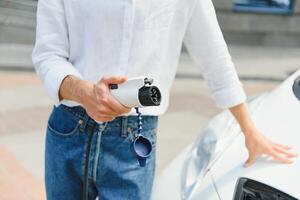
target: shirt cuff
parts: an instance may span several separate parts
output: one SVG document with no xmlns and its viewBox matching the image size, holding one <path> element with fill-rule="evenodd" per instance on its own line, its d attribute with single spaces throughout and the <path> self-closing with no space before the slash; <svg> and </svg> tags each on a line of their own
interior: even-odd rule
<svg viewBox="0 0 300 200">
<path fill-rule="evenodd" d="M 217 108 L 218 107 L 224 109 L 230 108 L 245 102 L 247 97 L 246 96 L 245 92 L 241 83 L 240 84 L 234 85 L 232 86 L 216 92 L 213 95 L 213 99 L 215 100 Z"/>
<path fill-rule="evenodd" d="M 80 73 L 73 67 L 71 63 L 65 62 L 67 63 L 56 64 L 52 66 L 51 67 L 51 68 L 47 73 L 44 79 L 44 84 L 48 93 L 49 93 L 50 97 L 54 100 L 55 106 L 57 106 L 61 104 L 61 102 L 59 99 L 59 91 L 61 84 L 65 77 L 69 75 L 73 75 L 81 79 L 82 79 L 82 77 Z"/>
</svg>

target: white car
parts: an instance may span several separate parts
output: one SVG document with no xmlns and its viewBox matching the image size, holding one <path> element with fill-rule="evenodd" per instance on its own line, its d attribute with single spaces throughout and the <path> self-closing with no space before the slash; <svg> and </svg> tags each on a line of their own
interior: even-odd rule
<svg viewBox="0 0 300 200">
<path fill-rule="evenodd" d="M 244 168 L 243 164 L 247 158 L 248 154 L 244 144 L 244 138 L 238 125 L 228 111 L 225 111 L 211 120 L 210 122 L 200 135 L 199 139 L 193 144 L 189 146 L 168 166 L 156 180 L 154 184 L 153 195 L 152 200 L 208 200 L 212 199 L 221 200 L 292 200 L 300 198 L 300 159 L 296 158 L 294 164 L 280 164 L 266 157 L 259 157 L 254 165 L 248 168 Z M 249 106 L 251 114 L 259 130 L 266 136 L 274 141 L 292 146 L 295 152 L 300 152 L 300 70 L 291 76 L 274 90 L 256 97 L 249 101 Z"/>
</svg>

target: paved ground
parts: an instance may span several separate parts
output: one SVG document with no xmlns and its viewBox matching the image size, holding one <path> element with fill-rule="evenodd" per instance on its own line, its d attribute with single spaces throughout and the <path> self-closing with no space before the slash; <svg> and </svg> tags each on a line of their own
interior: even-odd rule
<svg viewBox="0 0 300 200">
<path fill-rule="evenodd" d="M 0 106 L 0 147 L 6 152 L 4 155 L 14 166 L 18 165 L 18 169 L 24 172 L 22 176 L 26 177 L 31 176 L 32 180 L 36 180 L 35 184 L 43 182 L 43 170 L 44 132 L 48 116 L 53 104 L 46 94 L 40 81 L 32 71 L 28 70 L 28 65 L 25 70 L 11 70 L 13 59 L 9 58 L 10 65 L 5 66 L 5 61 L 0 59 Z M 171 103 L 167 113 L 161 117 L 159 122 L 158 145 L 158 154 L 157 173 L 158 175 L 169 162 L 184 148 L 195 140 L 209 119 L 214 115 L 220 111 L 214 107 L 214 105 L 209 96 L 209 90 L 206 84 L 198 75 L 198 70 L 191 62 L 187 56 L 183 55 L 178 70 L 178 77 L 175 82 L 171 95 Z M 296 70 L 300 65 L 300 53 L 294 49 L 271 49 L 240 47 L 231 47 L 230 49 L 243 81 L 246 90 L 249 95 L 255 94 L 272 89 L 291 72 Z M 1 176 L 1 163 L 0 166 L 0 193 L 5 192 L 4 188 L 1 183 L 5 182 L 5 177 Z M 23 60 L 29 59 L 27 55 L 22 57 Z M 21 199 L 16 197 L 7 199 Z"/>
</svg>

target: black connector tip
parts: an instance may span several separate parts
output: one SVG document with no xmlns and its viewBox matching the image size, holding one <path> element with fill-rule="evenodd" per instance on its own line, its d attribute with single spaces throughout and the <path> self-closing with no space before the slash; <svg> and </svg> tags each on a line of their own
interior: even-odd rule
<svg viewBox="0 0 300 200">
<path fill-rule="evenodd" d="M 144 106 L 159 106 L 161 102 L 161 93 L 159 89 L 155 86 L 143 86 L 139 91 L 139 100 L 141 105 Z"/>
</svg>

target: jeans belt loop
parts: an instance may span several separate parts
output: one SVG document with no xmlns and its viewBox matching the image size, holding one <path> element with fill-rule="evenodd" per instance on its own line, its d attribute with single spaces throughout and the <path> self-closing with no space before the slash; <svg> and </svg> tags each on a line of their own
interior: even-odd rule
<svg viewBox="0 0 300 200">
<path fill-rule="evenodd" d="M 127 129 L 127 125 L 128 117 L 124 116 L 122 118 L 122 124 L 121 137 L 126 138 L 128 135 Z"/>
</svg>

